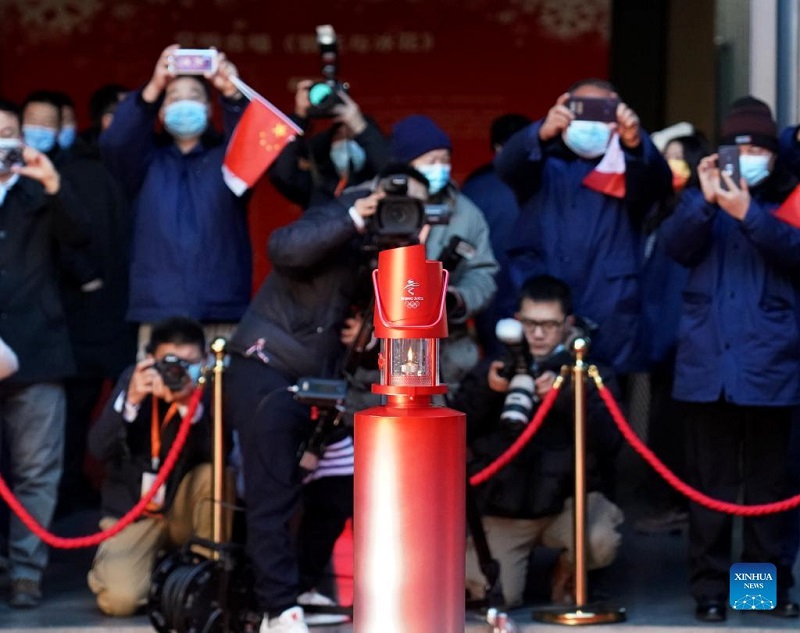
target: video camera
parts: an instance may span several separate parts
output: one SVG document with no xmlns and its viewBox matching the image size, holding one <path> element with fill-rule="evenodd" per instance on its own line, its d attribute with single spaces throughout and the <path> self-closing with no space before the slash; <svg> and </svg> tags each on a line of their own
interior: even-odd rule
<svg viewBox="0 0 800 633">
<path fill-rule="evenodd" d="M 379 186 L 387 195 L 378 202 L 375 214 L 368 219 L 367 228 L 371 241 L 371 246 L 380 248 L 390 248 L 417 243 L 419 231 L 424 224 L 449 224 L 451 213 L 449 205 L 426 205 L 420 200 L 408 195 L 408 177 L 403 174 L 388 175 L 381 180 Z"/>
<path fill-rule="evenodd" d="M 506 363 L 501 375 L 510 380 L 509 389 L 507 393 L 500 418 L 501 422 L 508 425 L 517 430 L 525 427 L 531 419 L 534 404 L 539 400 L 535 388 L 535 379 L 539 377 L 542 372 L 535 363 L 524 335 L 522 324 L 517 319 L 507 318 L 499 320 L 496 326 L 496 335 L 499 341 L 505 345 L 511 362 Z"/>
<path fill-rule="evenodd" d="M 343 103 L 337 92 L 341 91 L 348 92 L 349 84 L 338 81 L 338 43 L 336 33 L 331 25 L 321 25 L 316 27 L 317 41 L 321 56 L 323 81 L 315 83 L 309 88 L 309 100 L 311 104 L 306 115 L 312 118 L 332 118 L 336 114 L 332 111 L 335 106 Z"/>
</svg>

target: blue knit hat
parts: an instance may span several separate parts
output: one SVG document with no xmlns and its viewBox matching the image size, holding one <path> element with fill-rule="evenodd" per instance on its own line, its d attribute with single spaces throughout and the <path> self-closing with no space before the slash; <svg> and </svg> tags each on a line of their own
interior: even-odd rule
<svg viewBox="0 0 800 633">
<path fill-rule="evenodd" d="M 411 115 L 397 122 L 392 128 L 391 145 L 393 158 L 398 161 L 407 163 L 432 150 L 443 149 L 452 150 L 451 139 L 431 118 L 424 115 Z"/>
</svg>

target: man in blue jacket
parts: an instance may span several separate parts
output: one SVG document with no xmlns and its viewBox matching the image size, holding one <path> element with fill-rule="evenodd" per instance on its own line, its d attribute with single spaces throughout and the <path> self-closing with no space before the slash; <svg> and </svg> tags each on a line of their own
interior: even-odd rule
<svg viewBox="0 0 800 633">
<path fill-rule="evenodd" d="M 798 310 L 800 267 L 800 230 L 774 215 L 798 182 L 775 157 L 778 150 L 777 128 L 767 104 L 748 96 L 735 102 L 722 127 L 722 143 L 739 145 L 741 178 L 738 183 L 716 166 L 717 154 L 702 159 L 698 169 L 700 188 L 687 189 L 673 215 L 663 223 L 662 234 L 668 253 L 690 270 L 683 296 L 673 395 L 686 406 L 687 472 L 692 484 L 713 498 L 734 503 L 739 497 L 747 504 L 766 504 L 789 496 L 787 462 L 791 408 L 800 402 L 800 320 Z M 731 559 L 732 516 L 712 511 L 695 503 L 690 506 L 689 552 L 691 592 L 697 603 L 696 617 L 703 621 L 725 621 Z M 772 563 L 777 567 L 777 604 L 772 614 L 797 618 L 800 608 L 788 595 L 794 581 L 791 570 L 793 562 L 785 559 L 786 543 L 794 514 L 780 513 L 744 519 L 742 561 Z"/>
<path fill-rule="evenodd" d="M 163 51 L 145 88 L 132 92 L 118 105 L 111 125 L 100 137 L 101 152 L 112 172 L 121 180 L 133 202 L 134 220 L 128 319 L 146 325 L 139 332 L 140 349 L 149 338 L 149 324 L 176 315 L 190 316 L 205 324 L 207 340 L 229 333 L 248 305 L 251 291 L 251 251 L 246 220 L 246 201 L 236 197 L 226 186 L 220 173 L 226 146 L 210 130 L 210 89 L 202 76 L 173 75 L 170 62 L 178 46 L 174 44 Z M 220 93 L 226 139 L 231 135 L 246 104 L 230 78 L 237 75 L 236 69 L 220 51 L 216 71 L 208 80 Z M 159 120 L 167 133 L 160 138 L 153 135 L 153 125 Z"/>
<path fill-rule="evenodd" d="M 667 164 L 641 127 L 636 113 L 620 101 L 608 113 L 614 122 L 592 120 L 586 116 L 579 121 L 569 106 L 576 99 L 603 99 L 619 101 L 612 85 L 603 80 L 589 79 L 577 83 L 560 96 L 545 118 L 536 122 L 511 137 L 495 160 L 498 175 L 511 186 L 520 202 L 520 213 L 509 244 L 510 273 L 516 287 L 533 274 L 549 274 L 566 281 L 572 290 L 576 312 L 597 325 L 593 340 L 593 352 L 599 360 L 623 374 L 636 369 L 640 303 L 638 278 L 641 220 L 651 204 L 671 192 L 671 173 Z M 603 172 L 606 153 L 617 157 L 618 162 Z M 615 188 L 603 189 L 596 181 L 604 179 L 617 183 Z M 506 305 L 506 313 L 513 313 L 514 305 Z"/>
</svg>

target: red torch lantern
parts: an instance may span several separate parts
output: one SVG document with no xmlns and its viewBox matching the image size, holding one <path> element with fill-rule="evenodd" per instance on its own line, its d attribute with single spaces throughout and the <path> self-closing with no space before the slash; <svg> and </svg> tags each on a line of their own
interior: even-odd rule
<svg viewBox="0 0 800 633">
<path fill-rule="evenodd" d="M 381 381 L 372 391 L 386 396 L 387 403 L 355 414 L 354 627 L 355 633 L 463 633 L 465 625 L 465 415 L 432 403 L 433 395 L 446 393 L 446 386 L 439 383 L 438 340 L 447 336 L 445 301 L 447 274 L 439 261 L 426 261 L 424 247 L 420 245 L 382 251 L 373 278 L 375 289 L 375 335 L 381 339 Z"/>
</svg>

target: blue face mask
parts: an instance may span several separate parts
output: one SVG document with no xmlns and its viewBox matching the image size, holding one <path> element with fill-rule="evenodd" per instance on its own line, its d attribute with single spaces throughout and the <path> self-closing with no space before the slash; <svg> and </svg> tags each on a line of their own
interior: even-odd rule
<svg viewBox="0 0 800 633">
<path fill-rule="evenodd" d="M 741 175 L 749 187 L 753 187 L 767 178 L 770 174 L 769 163 L 771 156 L 767 155 L 754 155 L 742 154 L 739 158 L 739 165 Z"/>
<path fill-rule="evenodd" d="M 25 144 L 43 153 L 47 153 L 55 146 L 57 138 L 57 133 L 55 129 L 36 125 L 23 125 L 22 130 Z"/>
<path fill-rule="evenodd" d="M 352 164 L 352 173 L 360 172 L 364 167 L 366 160 L 365 150 L 355 141 L 351 139 L 341 139 L 331 143 L 330 155 L 330 159 L 336 168 L 337 172 L 341 175 L 351 172 L 350 167 Z"/>
<path fill-rule="evenodd" d="M 59 145 L 62 149 L 66 149 L 72 146 L 76 138 L 76 130 L 75 126 L 63 126 L 58 134 L 57 141 Z"/>
<path fill-rule="evenodd" d="M 609 143 L 611 135 L 611 130 L 607 124 L 595 121 L 574 120 L 569 125 L 563 135 L 563 139 L 568 148 L 580 157 L 588 159 L 596 158 L 604 154 Z"/>
<path fill-rule="evenodd" d="M 208 124 L 208 114 L 206 105 L 195 100 L 179 100 L 167 106 L 164 113 L 164 125 L 167 131 L 174 137 L 178 139 L 187 139 L 200 136 L 205 130 Z"/>
<path fill-rule="evenodd" d="M 429 193 L 434 194 L 439 193 L 448 183 L 450 178 L 451 168 L 451 164 L 434 163 L 436 164 L 421 165 L 417 167 L 418 171 L 424 175 L 430 184 Z"/>
</svg>

